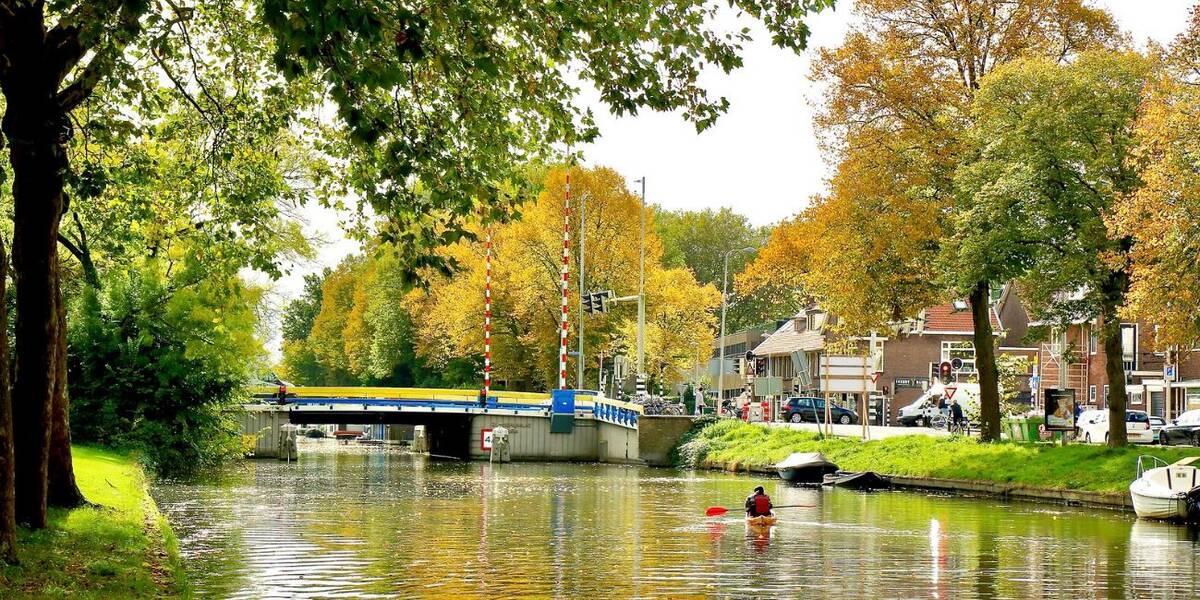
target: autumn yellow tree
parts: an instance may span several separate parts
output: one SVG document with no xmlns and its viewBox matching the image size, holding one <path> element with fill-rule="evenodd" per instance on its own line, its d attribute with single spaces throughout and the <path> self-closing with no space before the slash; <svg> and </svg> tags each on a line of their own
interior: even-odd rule
<svg viewBox="0 0 1200 600">
<path fill-rule="evenodd" d="M 541 194 L 525 208 L 519 221 L 493 226 L 493 336 L 494 378 L 513 387 L 536 390 L 557 386 L 561 292 L 562 243 L 567 170 L 555 167 L 547 172 Z M 588 290 L 612 290 L 619 296 L 637 294 L 641 200 L 629 192 L 621 176 L 608 168 L 572 168 L 570 233 L 572 248 L 569 285 L 572 341 L 578 320 L 577 295 L 579 200 L 586 202 L 584 231 L 586 236 L 585 279 Z M 654 232 L 652 213 L 647 215 L 646 253 L 647 278 L 647 370 L 660 381 L 670 383 L 690 375 L 697 356 L 707 359 L 713 339 L 713 307 L 719 303 L 719 293 L 711 286 L 700 286 L 688 270 L 662 268 L 662 243 Z M 438 362 L 482 353 L 482 328 L 485 230 L 475 229 L 480 241 L 463 241 L 443 251 L 462 267 L 454 276 L 432 279 L 427 288 L 410 294 L 405 300 L 413 314 L 418 314 L 418 352 Z M 608 314 L 585 315 L 586 381 L 595 381 L 596 353 L 611 356 L 635 345 L 627 330 L 637 320 L 634 303 L 614 305 Z M 575 374 L 573 357 L 568 372 Z"/>
<path fill-rule="evenodd" d="M 955 267 L 942 251 L 942 241 L 953 234 L 951 214 L 955 211 L 954 174 L 971 155 L 963 135 L 970 127 L 972 99 L 982 79 L 997 66 L 1027 55 L 1065 59 L 1084 49 L 1121 40 L 1110 15 L 1083 0 L 859 0 L 854 9 L 860 18 L 840 47 L 819 52 L 812 75 L 828 87 L 824 106 L 817 119 L 824 146 L 839 160 L 828 193 L 772 239 L 779 249 L 763 249 L 763 264 L 754 266 L 738 281 L 745 293 L 775 277 L 800 283 L 819 303 L 837 312 L 844 330 L 862 332 L 904 318 L 951 295 L 965 295 L 971 300 L 976 351 L 981 383 L 984 439 L 999 439 L 999 410 L 993 336 L 988 315 L 990 273 L 968 281 L 940 276 Z M 803 248 L 809 255 L 780 261 L 779 256 Z M 784 245 L 782 238 L 790 234 L 809 238 Z"/>
<path fill-rule="evenodd" d="M 1143 184 L 1135 193 L 1117 203 L 1108 220 L 1117 236 L 1129 236 L 1135 242 L 1129 255 L 1131 274 L 1127 303 L 1122 312 L 1125 318 L 1151 321 L 1157 325 L 1157 341 L 1161 347 L 1172 345 L 1188 348 L 1200 347 L 1200 235 L 1200 10 L 1193 8 L 1188 30 L 1176 39 L 1165 58 L 1168 69 L 1151 89 L 1141 109 L 1137 129 L 1139 144 L 1134 156 Z"/>
</svg>

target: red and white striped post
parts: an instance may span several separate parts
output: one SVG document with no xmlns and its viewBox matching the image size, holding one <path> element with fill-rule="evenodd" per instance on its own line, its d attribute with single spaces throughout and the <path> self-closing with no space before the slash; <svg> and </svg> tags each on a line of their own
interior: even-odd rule
<svg viewBox="0 0 1200 600">
<path fill-rule="evenodd" d="M 491 304 L 491 268 L 492 246 L 492 231 L 489 226 L 486 233 L 485 250 L 485 287 L 484 310 L 484 371 L 483 375 L 484 381 L 483 385 L 484 401 L 490 396 L 491 374 L 491 321 L 492 317 Z"/>
<path fill-rule="evenodd" d="M 569 237 L 570 215 L 570 172 L 568 167 L 566 177 L 564 211 L 564 232 L 563 237 L 561 289 L 562 293 L 560 339 L 559 368 L 559 389 L 566 389 L 567 367 L 567 351 L 569 318 L 568 305 L 569 288 L 568 284 L 569 274 Z"/>
</svg>

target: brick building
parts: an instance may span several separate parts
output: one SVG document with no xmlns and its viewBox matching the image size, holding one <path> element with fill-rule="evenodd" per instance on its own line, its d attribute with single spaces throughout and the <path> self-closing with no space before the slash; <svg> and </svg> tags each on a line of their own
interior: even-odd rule
<svg viewBox="0 0 1200 600">
<path fill-rule="evenodd" d="M 1145 410 L 1154 415 L 1171 418 L 1186 410 L 1200 409 L 1200 353 L 1181 353 L 1176 376 L 1170 383 L 1164 380 L 1165 353 L 1155 343 L 1155 325 L 1143 322 L 1121 323 L 1124 368 L 1130 409 Z M 1075 390 L 1075 399 L 1086 408 L 1105 408 L 1109 384 L 1105 368 L 1106 354 L 1098 339 L 1099 319 L 1080 319 L 1068 326 L 1051 328 L 1049 340 L 1040 344 L 1038 357 L 1040 381 L 1039 389 L 1062 388 Z M 1168 387 L 1171 401 L 1167 402 Z"/>
<path fill-rule="evenodd" d="M 898 325 L 891 331 L 856 339 L 856 344 L 864 354 L 869 345 L 878 356 L 871 368 L 883 371 L 868 394 L 884 398 L 887 424 L 896 422 L 898 410 L 918 398 L 929 385 L 940 362 L 960 358 L 964 366 L 957 375 L 965 380 L 975 375 L 972 319 L 969 302 L 961 300 L 925 309 L 914 320 Z M 828 343 L 841 338 L 831 330 L 837 323 L 836 318 L 814 305 L 784 323 L 753 350 L 756 362 L 756 396 L 766 399 L 780 399 L 795 393 L 823 395 L 825 383 L 821 380 L 818 366 Z M 1007 285 L 996 294 L 990 313 L 991 321 L 998 343 L 998 352 L 1034 357 L 1037 347 L 1024 347 L 1018 342 L 1028 330 L 1028 315 L 1016 295 Z M 835 403 L 860 407 L 861 393 L 843 392 L 834 396 Z"/>
</svg>

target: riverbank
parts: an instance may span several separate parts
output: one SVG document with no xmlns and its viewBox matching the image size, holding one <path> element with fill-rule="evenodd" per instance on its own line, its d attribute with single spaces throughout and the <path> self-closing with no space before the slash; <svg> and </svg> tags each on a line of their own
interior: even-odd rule
<svg viewBox="0 0 1200 600">
<path fill-rule="evenodd" d="M 72 451 L 77 482 L 85 497 L 97 506 L 70 510 L 51 510 L 48 528 L 35 532 L 21 530 L 18 537 L 20 564 L 0 569 L 0 598 L 138 598 L 175 597 L 186 594 L 187 589 L 174 534 L 149 495 L 147 477 L 134 457 L 128 454 L 90 447 L 75 446 Z"/>
<path fill-rule="evenodd" d="M 1134 475 L 1137 456 L 1147 454 L 1172 462 L 1188 456 L 1200 455 L 1200 449 L 1161 448 L 1140 446 L 1112 449 L 1104 446 L 1079 444 L 1064 446 L 1012 443 L 981 444 L 967 437 L 903 436 L 865 442 L 852 438 L 823 438 L 810 432 L 759 426 L 728 419 L 707 426 L 687 436 L 676 453 L 682 466 L 738 471 L 774 473 L 773 465 L 793 452 L 820 452 L 845 471 L 869 470 L 895 477 L 897 483 L 905 486 L 1118 506 L 1127 506 L 1128 486 Z"/>
</svg>

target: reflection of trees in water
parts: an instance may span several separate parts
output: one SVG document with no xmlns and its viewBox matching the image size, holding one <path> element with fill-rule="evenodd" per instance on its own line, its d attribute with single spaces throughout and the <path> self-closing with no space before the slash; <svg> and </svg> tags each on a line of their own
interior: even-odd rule
<svg viewBox="0 0 1200 600">
<path fill-rule="evenodd" d="M 1156 527 L 1105 511 L 886 492 L 870 494 L 789 487 L 778 481 L 713 473 L 696 474 L 605 465 L 433 462 L 405 455 L 356 451 L 306 454 L 297 465 L 261 460 L 217 483 L 162 485 L 155 492 L 181 538 L 197 590 L 209 596 L 288 594 L 376 593 L 385 595 L 606 597 L 716 595 L 891 597 L 1115 597 L 1154 594 L 1171 586 L 1168 596 L 1197 590 L 1195 531 L 1161 524 Z M 769 538 L 747 532 L 740 515 L 741 499 L 758 483 L 766 485 L 776 504 L 815 504 L 816 508 L 781 509 L 780 521 Z M 734 509 L 726 519 L 704 519 L 704 507 L 718 504 Z"/>
</svg>

